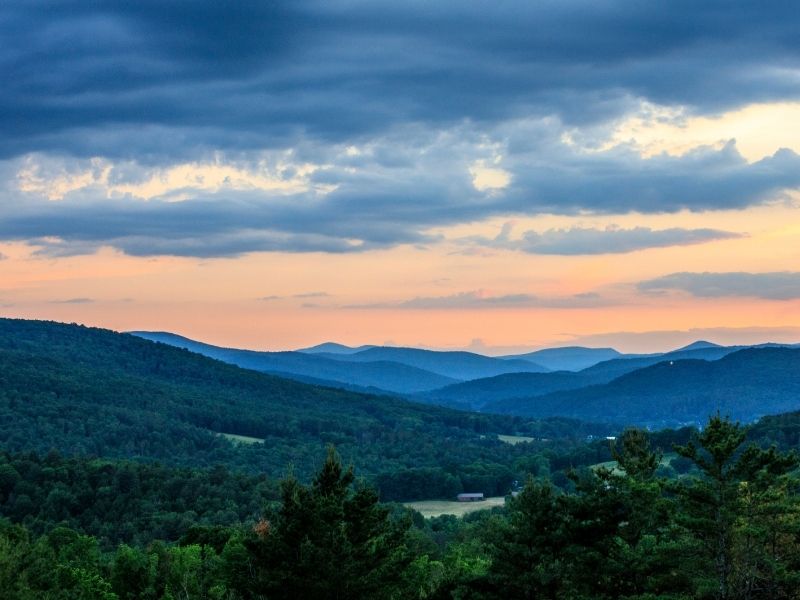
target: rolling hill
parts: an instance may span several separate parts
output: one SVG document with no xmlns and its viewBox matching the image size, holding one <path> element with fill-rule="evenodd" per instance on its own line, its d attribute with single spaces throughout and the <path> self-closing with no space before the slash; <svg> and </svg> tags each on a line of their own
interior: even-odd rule
<svg viewBox="0 0 800 600">
<path fill-rule="evenodd" d="M 560 416 L 590 420 L 663 427 L 692 423 L 702 423 L 709 415 L 718 411 L 735 419 L 750 422 L 764 415 L 795 411 L 800 408 L 800 349 L 772 347 L 739 350 L 714 361 L 696 360 L 667 360 L 623 375 L 608 383 L 573 390 L 556 392 L 536 397 L 499 400 L 485 404 L 485 411 L 536 417 Z"/>
<path fill-rule="evenodd" d="M 469 381 L 456 383 L 434 390 L 417 394 L 413 397 L 419 401 L 470 410 L 481 410 L 488 404 L 502 400 L 524 397 L 540 396 L 558 391 L 576 389 L 590 385 L 606 382 L 611 379 L 600 373 L 594 376 L 567 371 L 559 371 L 547 373 L 512 373 Z"/>
<path fill-rule="evenodd" d="M 511 355 L 499 357 L 508 360 L 527 360 L 540 365 L 552 371 L 578 371 L 604 361 L 626 357 L 613 348 L 591 348 L 575 346 L 568 347 L 548 348 L 523 354 Z"/>
<path fill-rule="evenodd" d="M 325 354 L 323 353 L 344 355 L 351 354 L 375 347 L 371 345 L 366 345 L 357 347 L 353 347 L 333 342 L 325 342 L 314 346 L 295 350 L 295 352 L 298 352 L 310 354 Z"/>
<path fill-rule="evenodd" d="M 705 360 L 716 360 L 744 348 L 713 346 L 703 343 L 663 354 L 645 355 L 620 355 L 623 357 L 601 362 L 577 372 L 569 371 L 559 371 L 544 373 L 517 373 L 451 384 L 439 389 L 422 392 L 415 395 L 420 401 L 473 410 L 483 410 L 487 404 L 505 400 L 536 397 L 559 391 L 577 389 L 588 386 L 607 383 L 621 376 L 662 362 L 688 359 Z"/>
<path fill-rule="evenodd" d="M 327 444 L 334 443 L 344 458 L 359 465 L 359 471 L 399 497 L 406 493 L 435 498 L 443 490 L 459 489 L 478 473 L 501 491 L 516 476 L 512 466 L 527 450 L 498 441 L 498 434 L 560 438 L 560 446 L 569 446 L 568 440 L 581 441 L 588 433 L 607 434 L 609 427 L 587 425 L 568 420 L 535 421 L 524 418 L 462 412 L 400 400 L 319 387 L 236 367 L 186 350 L 111 331 L 50 322 L 0 319 L 0 449 L 9 452 L 36 451 L 46 455 L 52 448 L 63 454 L 144 460 L 184 466 L 212 466 L 217 464 L 279 478 L 291 464 L 299 478 L 314 472 Z M 399 484 L 412 478 L 416 482 L 413 488 Z M 262 443 L 239 443 L 248 438 Z"/>
<path fill-rule="evenodd" d="M 530 361 L 517 359 L 501 359 L 463 351 L 437 351 L 412 348 L 380 346 L 345 355 L 322 355 L 339 360 L 364 364 L 376 361 L 388 361 L 407 365 L 458 380 L 468 380 L 489 377 L 511 372 L 545 372 L 549 369 Z"/>
<path fill-rule="evenodd" d="M 131 332 L 132 335 L 182 348 L 241 367 L 291 378 L 338 387 L 368 389 L 407 394 L 438 388 L 458 381 L 456 379 L 398 362 L 379 360 L 360 363 L 356 369 L 352 364 L 338 360 L 339 354 L 323 354 L 292 351 L 280 352 L 268 352 L 223 348 L 199 342 L 167 332 Z"/>
</svg>

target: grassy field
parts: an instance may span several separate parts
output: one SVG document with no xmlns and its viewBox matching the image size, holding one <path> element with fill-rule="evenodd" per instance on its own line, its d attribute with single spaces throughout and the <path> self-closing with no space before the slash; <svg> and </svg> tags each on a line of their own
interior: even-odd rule
<svg viewBox="0 0 800 600">
<path fill-rule="evenodd" d="M 498 506 L 503 506 L 505 502 L 505 497 L 488 497 L 484 501 L 472 502 L 466 502 L 435 500 L 420 501 L 404 503 L 405 505 L 419 512 L 426 518 L 444 515 L 449 515 L 462 516 L 467 513 L 479 510 L 492 508 Z"/>
<path fill-rule="evenodd" d="M 619 469 L 618 470 L 617 461 L 608 461 L 606 462 L 598 463 L 591 466 L 590 468 L 594 469 L 605 468 L 610 470 L 616 474 L 620 475 L 624 473 Z M 672 452 L 663 455 L 659 464 L 662 466 L 669 466 L 670 461 L 678 456 L 676 453 Z"/>
<path fill-rule="evenodd" d="M 498 439 L 503 442 L 513 445 L 520 444 L 518 443 L 532 442 L 536 438 L 524 436 L 506 435 L 498 434 Z"/>
<path fill-rule="evenodd" d="M 251 444 L 262 443 L 264 439 L 239 435 L 235 434 L 223 433 L 217 433 L 217 434 L 230 440 L 237 443 L 244 444 Z"/>
</svg>

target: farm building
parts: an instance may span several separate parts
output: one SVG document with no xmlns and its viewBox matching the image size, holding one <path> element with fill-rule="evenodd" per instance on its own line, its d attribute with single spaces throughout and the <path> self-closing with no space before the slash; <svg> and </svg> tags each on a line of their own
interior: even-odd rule
<svg viewBox="0 0 800 600">
<path fill-rule="evenodd" d="M 461 493 L 457 495 L 457 500 L 460 502 L 467 502 L 482 501 L 485 499 L 483 493 Z"/>
</svg>

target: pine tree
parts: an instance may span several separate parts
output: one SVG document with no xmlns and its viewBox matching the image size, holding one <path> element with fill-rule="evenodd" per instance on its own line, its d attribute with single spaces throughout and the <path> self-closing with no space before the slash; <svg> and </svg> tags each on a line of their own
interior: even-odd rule
<svg viewBox="0 0 800 600">
<path fill-rule="evenodd" d="M 711 418 L 703 431 L 685 446 L 676 447 L 677 453 L 691 460 L 699 467 L 701 477 L 676 486 L 681 508 L 677 519 L 689 535 L 685 549 L 685 566 L 694 573 L 697 596 L 728 600 L 736 598 L 783 597 L 763 592 L 768 588 L 775 590 L 782 585 L 779 579 L 786 579 L 787 557 L 781 555 L 779 546 L 784 547 L 787 540 L 778 540 L 780 530 L 788 525 L 785 518 L 797 513 L 797 498 L 785 487 L 780 491 L 786 476 L 797 464 L 796 456 L 750 445 L 745 448 L 746 430 L 739 424 L 717 415 Z M 775 544 L 770 551 L 770 540 Z"/>
<path fill-rule="evenodd" d="M 402 597 L 400 592 L 404 572 L 412 559 L 405 545 L 405 536 L 411 521 L 396 522 L 389 519 L 389 510 L 378 503 L 378 496 L 374 490 L 356 484 L 352 467 L 344 468 L 335 450 L 330 447 L 324 464 L 309 487 L 290 477 L 283 481 L 281 507 L 262 523 L 246 543 L 255 572 L 250 591 L 276 599 L 304 598 L 309 600 L 373 598 L 377 600 Z"/>
</svg>

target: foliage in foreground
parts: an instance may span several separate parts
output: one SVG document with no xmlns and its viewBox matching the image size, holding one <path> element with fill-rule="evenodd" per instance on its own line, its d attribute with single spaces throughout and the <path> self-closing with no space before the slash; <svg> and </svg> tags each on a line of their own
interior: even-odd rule
<svg viewBox="0 0 800 600">
<path fill-rule="evenodd" d="M 379 503 L 374 491 L 357 483 L 332 450 L 309 486 L 290 478 L 282 483 L 279 500 L 254 526 L 193 526 L 175 545 L 154 540 L 143 546 L 120 545 L 115 551 L 103 552 L 94 537 L 59 526 L 36 538 L 23 527 L 5 522 L 0 528 L 0 587 L 8 598 L 209 598 L 248 599 L 465 598 L 488 599 L 510 598 L 671 600 L 697 598 L 728 600 L 800 598 L 800 495 L 792 472 L 797 466 L 796 455 L 745 444 L 745 429 L 726 419 L 714 416 L 700 434 L 675 450 L 694 467 L 688 476 L 668 481 L 658 477 L 658 457 L 641 431 L 629 430 L 620 437 L 614 450 L 620 469 L 573 472 L 570 491 L 560 491 L 545 480 L 531 480 L 503 511 L 483 511 L 463 519 L 444 517 L 429 520 Z"/>
</svg>

